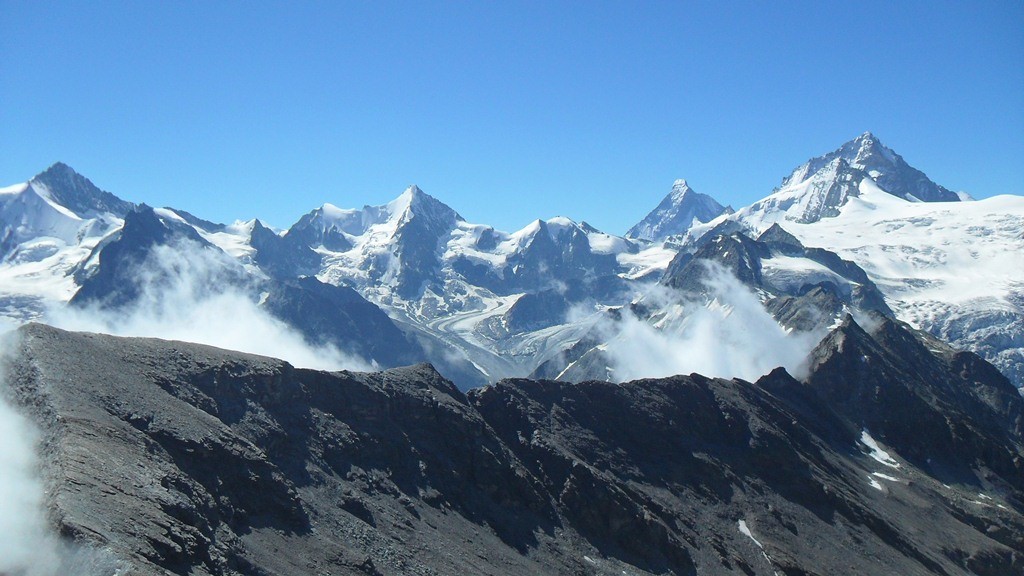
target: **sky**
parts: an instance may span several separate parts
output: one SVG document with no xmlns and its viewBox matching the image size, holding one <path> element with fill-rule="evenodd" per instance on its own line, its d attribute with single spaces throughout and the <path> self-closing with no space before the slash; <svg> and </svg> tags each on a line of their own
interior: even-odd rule
<svg viewBox="0 0 1024 576">
<path fill-rule="evenodd" d="M 735 208 L 764 197 L 796 166 L 868 130 L 939 184 L 980 197 L 1024 193 L 1024 3 L 1018 1 L 950 2 L 746 2 L 570 1 L 174 2 L 0 0 L 0 186 L 24 181 L 58 160 L 68 164 L 103 188 L 131 201 L 180 208 L 214 221 L 257 218 L 283 228 L 326 201 L 344 207 L 384 204 L 413 183 L 454 208 L 469 221 L 515 231 L 535 219 L 564 215 L 620 235 L 658 204 L 677 178 Z"/>
</svg>

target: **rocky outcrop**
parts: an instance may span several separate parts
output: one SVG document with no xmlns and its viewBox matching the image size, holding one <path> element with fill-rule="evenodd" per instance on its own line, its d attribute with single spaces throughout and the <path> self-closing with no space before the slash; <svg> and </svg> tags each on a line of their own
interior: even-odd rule
<svg viewBox="0 0 1024 576">
<path fill-rule="evenodd" d="M 704 236 L 693 253 L 681 252 L 674 257 L 661 280 L 662 284 L 672 288 L 689 297 L 698 299 L 714 293 L 716 271 L 724 270 L 752 289 L 761 293 L 767 310 L 783 325 L 800 330 L 811 330 L 818 326 L 831 324 L 833 318 L 841 317 L 845 310 L 853 309 L 892 315 L 884 297 L 862 268 L 828 250 L 804 246 L 777 223 L 754 240 L 742 232 Z M 709 269 L 708 263 L 718 266 Z"/>
<path fill-rule="evenodd" d="M 809 379 L 799 382 L 780 369 L 754 383 L 690 375 L 622 384 L 511 380 L 463 394 L 427 364 L 367 374 L 296 369 L 281 361 L 190 344 L 65 332 L 39 324 L 22 327 L 6 371 L 6 392 L 39 427 L 49 517 L 62 536 L 105 551 L 130 574 L 257 575 L 312 574 L 810 574 L 859 573 L 944 574 L 1009 574 L 1024 570 L 1023 401 L 1000 374 L 977 356 L 952 351 L 887 320 L 866 331 L 849 319 L 817 348 Z"/>
</svg>

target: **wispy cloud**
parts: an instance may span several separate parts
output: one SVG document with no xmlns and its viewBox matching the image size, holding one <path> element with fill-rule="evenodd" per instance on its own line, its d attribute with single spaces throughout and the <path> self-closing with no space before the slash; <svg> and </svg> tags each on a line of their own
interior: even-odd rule
<svg viewBox="0 0 1024 576">
<path fill-rule="evenodd" d="M 704 280 L 707 291 L 707 300 L 682 299 L 678 293 L 662 286 L 653 286 L 641 301 L 648 309 L 661 311 L 650 318 L 640 318 L 625 309 L 621 321 L 603 321 L 598 328 L 606 340 L 605 352 L 617 381 L 695 373 L 718 377 L 754 380 L 780 366 L 799 376 L 804 369 L 807 355 L 825 334 L 821 332 L 788 332 L 765 309 L 757 295 L 725 269 L 715 263 L 708 263 Z"/>
<path fill-rule="evenodd" d="M 17 333 L 8 332 L 0 335 L 0 574 L 20 576 L 60 576 L 71 574 L 82 576 L 109 576 L 115 573 L 119 564 L 109 551 L 61 541 L 47 521 L 44 483 L 41 476 L 42 469 L 37 450 L 40 434 L 32 422 L 19 411 L 12 402 L 12 390 L 8 385 L 8 368 L 14 352 L 18 347 Z"/>
<path fill-rule="evenodd" d="M 223 255 L 188 241 L 181 241 L 171 245 L 154 247 L 151 253 L 135 273 L 140 287 L 139 297 L 128 306 L 111 310 L 96 306 L 82 308 L 62 307 L 52 309 L 47 316 L 47 322 L 64 329 L 98 332 L 124 336 L 142 336 L 201 343 L 228 349 L 281 358 L 301 367 L 329 370 L 372 370 L 372 365 L 361 358 L 330 345 L 312 345 L 300 333 L 259 306 L 259 293 L 255 286 L 241 285 L 223 272 L 226 266 L 238 264 L 224 261 Z"/>
</svg>

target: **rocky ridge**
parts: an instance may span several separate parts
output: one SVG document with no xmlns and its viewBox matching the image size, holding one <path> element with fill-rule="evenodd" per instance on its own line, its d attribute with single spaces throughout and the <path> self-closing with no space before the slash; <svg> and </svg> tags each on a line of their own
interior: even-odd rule
<svg viewBox="0 0 1024 576">
<path fill-rule="evenodd" d="M 184 343 L 67 332 L 37 324 L 21 328 L 5 372 L 5 393 L 38 425 L 50 521 L 64 538 L 104 552 L 126 573 L 147 575 L 406 574 L 827 574 L 831 573 L 1008 574 L 1024 569 L 1024 401 L 996 370 L 974 354 L 961 352 L 880 316 L 868 331 L 849 318 L 814 351 L 810 376 L 801 382 L 779 369 L 753 383 L 691 375 L 621 384 L 510 380 L 464 394 L 426 364 L 371 373 L 302 371 L 281 361 Z"/>
</svg>

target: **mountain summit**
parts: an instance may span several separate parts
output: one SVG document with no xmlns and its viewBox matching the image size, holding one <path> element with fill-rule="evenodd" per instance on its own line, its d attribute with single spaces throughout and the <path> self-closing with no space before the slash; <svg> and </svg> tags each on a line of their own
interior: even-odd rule
<svg viewBox="0 0 1024 576">
<path fill-rule="evenodd" d="M 79 216 L 85 218 L 105 213 L 110 213 L 122 218 L 133 209 L 134 205 L 98 188 L 89 180 L 64 163 L 57 162 L 44 171 L 37 175 L 29 182 L 34 188 L 45 188 L 44 195 L 56 203 L 72 211 Z"/>
<path fill-rule="evenodd" d="M 866 132 L 827 154 L 813 158 L 796 168 L 771 195 L 743 210 L 743 218 L 748 221 L 774 222 L 781 219 L 803 223 L 810 223 L 837 216 L 851 197 L 858 197 L 867 190 L 877 190 L 909 202 L 954 202 L 966 198 L 935 183 L 920 171 L 912 167 L 898 154 L 886 146 L 870 132 Z"/>
<path fill-rule="evenodd" d="M 683 234 L 697 223 L 705 223 L 726 212 L 732 212 L 731 208 L 724 207 L 711 197 L 694 191 L 684 179 L 677 179 L 674 184 L 671 191 L 654 210 L 627 232 L 626 237 L 647 240 L 660 240 L 672 235 Z"/>
<path fill-rule="evenodd" d="M 812 159 L 795 170 L 783 183 L 783 188 L 797 184 L 811 177 L 825 166 L 839 158 L 843 159 L 853 168 L 865 172 L 885 192 L 910 201 L 934 202 L 939 201 L 960 201 L 960 196 L 930 180 L 924 173 L 908 165 L 901 156 L 886 146 L 870 132 L 866 132 L 828 154 Z"/>
</svg>

